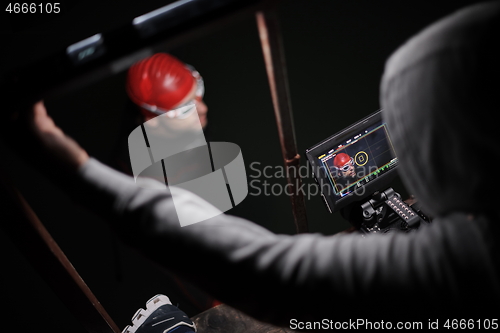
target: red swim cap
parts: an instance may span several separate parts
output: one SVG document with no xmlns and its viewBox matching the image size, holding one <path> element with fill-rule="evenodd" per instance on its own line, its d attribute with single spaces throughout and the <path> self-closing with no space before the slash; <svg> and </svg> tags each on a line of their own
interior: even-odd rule
<svg viewBox="0 0 500 333">
<path fill-rule="evenodd" d="M 157 53 L 136 63 L 129 68 L 126 86 L 127 92 L 131 100 L 140 107 L 145 104 L 166 110 L 172 109 L 177 105 L 191 92 L 196 81 L 191 72 L 186 65 L 173 56 L 163 53 Z"/>
<path fill-rule="evenodd" d="M 335 167 L 340 168 L 351 161 L 351 157 L 348 154 L 344 153 L 340 153 L 336 156 L 335 157 L 333 163 Z"/>
</svg>

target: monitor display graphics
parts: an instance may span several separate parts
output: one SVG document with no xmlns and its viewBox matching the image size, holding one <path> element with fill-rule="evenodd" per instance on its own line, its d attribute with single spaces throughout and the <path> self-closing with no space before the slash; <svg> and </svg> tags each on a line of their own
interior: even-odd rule
<svg viewBox="0 0 500 333">
<path fill-rule="evenodd" d="M 318 157 L 325 170 L 334 195 L 342 197 L 356 189 L 375 179 L 380 175 L 395 167 L 397 161 L 392 144 L 389 138 L 385 124 L 380 123 L 366 129 Z"/>
</svg>

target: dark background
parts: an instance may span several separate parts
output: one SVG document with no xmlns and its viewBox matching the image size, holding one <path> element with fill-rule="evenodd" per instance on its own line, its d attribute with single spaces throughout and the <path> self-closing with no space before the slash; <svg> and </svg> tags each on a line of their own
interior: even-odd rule
<svg viewBox="0 0 500 333">
<path fill-rule="evenodd" d="M 282 2 L 278 9 L 282 29 L 299 153 L 379 108 L 378 87 L 387 57 L 408 38 L 435 20 L 463 6 L 478 1 L 361 1 L 291 0 Z M 242 148 L 249 182 L 267 165 L 272 178 L 259 177 L 259 182 L 268 181 L 268 194 L 274 184 L 286 184 L 282 172 L 282 159 L 265 69 L 254 17 L 249 17 L 165 51 L 196 67 L 204 77 L 206 88 L 205 100 L 209 108 L 209 140 L 234 142 Z M 0 143 L 1 162 L 8 178 L 12 179 L 112 317 L 121 328 L 127 325 L 135 310 L 156 293 L 164 293 L 170 296 L 175 305 L 181 299 L 176 286 L 165 284 L 162 271 L 119 240 L 108 228 L 105 222 L 75 205 L 57 188 L 32 168 L 20 162 Z M 5 13 L 8 2 L 2 3 L 0 70 L 4 71 L 30 63 L 87 37 L 126 24 L 135 17 L 164 5 L 170 1 L 145 0 L 132 3 L 114 0 L 98 1 L 87 0 L 61 4 L 61 13 L 50 16 L 31 16 Z M 118 135 L 127 98 L 124 88 L 125 72 L 86 87 L 46 100 L 46 106 L 56 122 L 93 156 L 109 164 Z M 83 332 L 83 330 L 12 244 L 7 236 L 0 231 L 1 274 L 0 291 L 4 319 L 23 325 L 15 331 Z M 250 194 L 239 206 L 229 212 L 256 222 L 276 233 L 294 233 L 290 201 L 286 195 L 251 195 L 257 191 L 250 187 Z M 308 196 L 305 192 L 310 231 L 330 235 L 350 227 L 339 215 L 330 215 L 317 195 Z M 181 307 L 191 316 L 197 313 L 195 309 L 181 303 Z M 305 190 L 312 182 L 311 177 L 307 177 Z M 396 183 L 395 188 L 405 193 L 400 183 Z M 16 223 L 2 218 L 0 210 L 1 223 Z"/>
</svg>

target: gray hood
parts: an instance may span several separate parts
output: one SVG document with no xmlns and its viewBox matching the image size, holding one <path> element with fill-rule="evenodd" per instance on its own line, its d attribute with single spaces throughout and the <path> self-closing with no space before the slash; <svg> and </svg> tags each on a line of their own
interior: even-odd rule
<svg viewBox="0 0 500 333">
<path fill-rule="evenodd" d="M 500 186 L 500 55 L 500 1 L 478 4 L 458 11 L 433 24 L 411 39 L 396 51 L 387 62 L 381 86 L 381 105 L 400 164 L 400 174 L 407 187 L 420 201 L 431 215 L 438 216 L 457 211 L 472 213 L 489 211 L 494 213 L 500 205 L 497 187 Z"/>
</svg>

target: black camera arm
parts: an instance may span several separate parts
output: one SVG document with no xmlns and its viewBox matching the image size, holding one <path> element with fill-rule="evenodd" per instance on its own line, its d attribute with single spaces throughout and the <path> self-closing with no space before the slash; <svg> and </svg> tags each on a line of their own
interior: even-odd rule
<svg viewBox="0 0 500 333">
<path fill-rule="evenodd" d="M 381 224 L 384 219 L 388 215 L 385 211 L 387 208 L 391 210 L 396 214 L 397 214 L 402 221 L 402 225 L 406 226 L 406 228 L 415 228 L 419 226 L 422 220 L 418 213 L 410 206 L 401 199 L 400 195 L 391 188 L 389 188 L 384 191 L 375 193 L 370 199 L 361 205 L 362 213 L 364 221 L 364 225 L 368 231 L 372 231 L 374 229 L 380 229 Z"/>
</svg>

